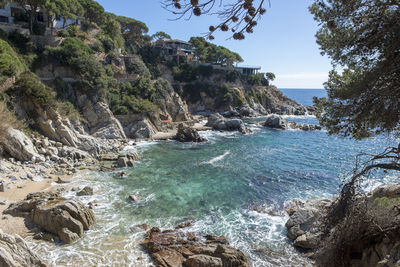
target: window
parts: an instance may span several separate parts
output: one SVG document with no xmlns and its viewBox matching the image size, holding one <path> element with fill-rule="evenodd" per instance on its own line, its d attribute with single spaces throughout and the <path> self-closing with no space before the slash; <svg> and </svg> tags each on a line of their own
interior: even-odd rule
<svg viewBox="0 0 400 267">
<path fill-rule="evenodd" d="M 4 22 L 8 23 L 9 21 L 8 17 L 4 16 L 0 16 L 0 22 Z"/>
<path fill-rule="evenodd" d="M 11 7 L 11 16 L 14 17 L 19 16 L 17 15 L 23 14 L 24 11 L 21 9 L 13 7 Z"/>
<path fill-rule="evenodd" d="M 44 22 L 44 17 L 43 12 L 38 12 L 37 15 L 37 20 L 40 22 Z"/>
</svg>

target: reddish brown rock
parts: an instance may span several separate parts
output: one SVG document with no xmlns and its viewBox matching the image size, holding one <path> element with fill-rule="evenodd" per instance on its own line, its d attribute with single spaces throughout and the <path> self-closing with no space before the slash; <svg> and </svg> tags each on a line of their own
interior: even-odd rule
<svg viewBox="0 0 400 267">
<path fill-rule="evenodd" d="M 240 267 L 250 267 L 251 265 L 246 256 L 240 251 L 230 246 L 228 240 L 223 236 L 203 235 L 199 235 L 193 232 L 184 231 L 180 228 L 172 230 L 168 230 L 162 231 L 158 228 L 154 227 L 146 233 L 145 239 L 141 244 L 154 260 L 156 266 L 163 267 L 217 267 L 221 266 Z"/>
</svg>

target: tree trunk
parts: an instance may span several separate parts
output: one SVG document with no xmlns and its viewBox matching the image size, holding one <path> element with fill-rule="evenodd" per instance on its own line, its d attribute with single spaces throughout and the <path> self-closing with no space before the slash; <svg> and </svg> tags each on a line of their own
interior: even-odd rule
<svg viewBox="0 0 400 267">
<path fill-rule="evenodd" d="M 51 35 L 53 35 L 54 26 L 53 23 L 53 16 L 49 15 L 48 16 L 48 24 L 49 24 L 48 26 L 50 27 Z"/>
<path fill-rule="evenodd" d="M 34 11 L 33 7 L 31 7 L 29 18 L 29 26 L 30 34 L 33 34 L 33 25 L 35 13 L 35 9 Z"/>
</svg>

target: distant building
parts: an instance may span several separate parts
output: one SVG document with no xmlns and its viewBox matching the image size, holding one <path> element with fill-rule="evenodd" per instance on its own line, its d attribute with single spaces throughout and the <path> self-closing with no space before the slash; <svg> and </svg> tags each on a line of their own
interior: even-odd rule
<svg viewBox="0 0 400 267">
<path fill-rule="evenodd" d="M 12 2 L 0 8 L 0 28 L 8 32 L 11 30 L 21 28 L 28 28 L 28 20 L 29 18 L 25 10 L 30 10 L 28 5 L 25 9 L 16 3 Z M 39 23 L 46 25 L 49 29 L 50 28 L 51 23 L 54 29 L 60 29 L 64 27 L 62 26 L 67 26 L 76 24 L 80 24 L 80 19 L 75 20 L 67 19 L 64 24 L 64 17 L 56 17 L 50 20 L 49 19 L 47 10 L 42 8 L 38 8 L 36 15 L 37 15 L 36 20 Z"/>
<path fill-rule="evenodd" d="M 155 42 L 154 41 L 153 46 L 159 49 L 161 53 L 166 59 L 171 61 L 175 59 L 178 63 L 181 62 L 186 61 L 190 61 L 194 60 L 193 53 L 193 46 L 191 43 L 179 40 L 159 40 Z"/>
<path fill-rule="evenodd" d="M 240 66 L 234 66 L 234 70 L 242 74 L 243 75 L 250 75 L 257 74 L 261 68 L 260 66 L 247 66 L 244 65 Z"/>
</svg>

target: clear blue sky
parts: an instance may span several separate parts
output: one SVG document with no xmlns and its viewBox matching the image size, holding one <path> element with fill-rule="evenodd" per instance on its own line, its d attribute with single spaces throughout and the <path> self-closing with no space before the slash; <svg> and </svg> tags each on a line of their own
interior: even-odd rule
<svg viewBox="0 0 400 267">
<path fill-rule="evenodd" d="M 214 43 L 224 46 L 240 54 L 244 60 L 243 64 L 250 65 L 258 65 L 262 67 L 262 71 L 275 73 L 277 78 L 273 83 L 280 88 L 323 88 L 322 83 L 327 80 L 328 73 L 331 68 L 329 59 L 321 56 L 314 36 L 318 26 L 308 11 L 308 7 L 313 0 L 271 0 L 271 8 L 267 8 L 267 12 L 257 26 L 254 33 L 246 36 L 246 39 L 241 41 L 225 40 L 229 37 L 225 33 L 216 34 Z M 168 32 L 174 39 L 189 40 L 191 36 L 201 36 L 211 24 L 216 24 L 217 19 L 209 16 L 194 17 L 189 21 L 184 20 L 170 21 L 174 16 L 162 8 L 159 0 L 97 0 L 108 11 L 120 15 L 131 17 L 146 23 L 150 30 L 150 34 L 160 31 Z"/>
</svg>

